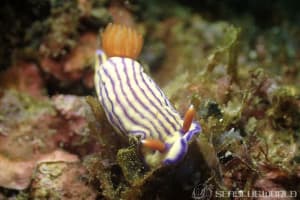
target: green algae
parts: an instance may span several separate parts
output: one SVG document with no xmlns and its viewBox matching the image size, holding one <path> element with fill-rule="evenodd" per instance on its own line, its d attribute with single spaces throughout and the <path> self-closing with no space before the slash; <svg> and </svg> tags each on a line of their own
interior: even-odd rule
<svg viewBox="0 0 300 200">
<path fill-rule="evenodd" d="M 240 36 L 241 32 L 241 28 L 237 27 L 232 26 L 234 25 L 229 25 L 228 27 L 224 28 L 224 35 L 222 39 L 219 43 L 217 48 L 213 51 L 209 57 L 209 62 L 206 67 L 206 73 L 210 73 L 214 70 L 215 66 L 225 58 L 225 62 L 227 63 L 227 74 L 231 76 L 234 81 L 238 81 L 237 74 L 238 76 L 237 67 L 237 59 L 239 48 Z"/>
<path fill-rule="evenodd" d="M 145 168 L 144 164 L 140 159 L 140 155 L 138 155 L 137 151 L 138 147 L 138 143 L 137 138 L 132 138 L 130 143 L 132 144 L 129 147 L 124 149 L 120 149 L 117 154 L 117 161 L 121 168 L 127 181 L 129 181 L 129 183 L 134 184 L 135 181 L 142 178 L 143 176 L 143 172 L 145 171 L 144 167 Z"/>
</svg>

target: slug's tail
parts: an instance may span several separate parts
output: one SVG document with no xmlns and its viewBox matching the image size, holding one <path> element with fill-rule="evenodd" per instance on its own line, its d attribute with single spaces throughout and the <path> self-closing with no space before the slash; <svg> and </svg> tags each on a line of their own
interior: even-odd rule
<svg viewBox="0 0 300 200">
<path fill-rule="evenodd" d="M 133 29 L 124 25 L 116 24 L 112 24 L 110 23 L 106 28 L 102 34 L 101 40 L 102 48 L 109 58 L 110 57 L 115 57 L 113 56 L 122 57 L 126 57 L 134 59 L 136 59 L 139 55 L 141 51 L 143 44 L 143 40 L 142 35 Z"/>
</svg>

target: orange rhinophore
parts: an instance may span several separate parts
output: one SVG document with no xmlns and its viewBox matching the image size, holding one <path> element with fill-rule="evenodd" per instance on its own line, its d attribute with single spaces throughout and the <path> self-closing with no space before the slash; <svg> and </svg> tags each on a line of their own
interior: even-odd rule
<svg viewBox="0 0 300 200">
<path fill-rule="evenodd" d="M 183 133 L 185 133 L 189 131 L 191 125 L 196 113 L 193 105 L 191 105 L 186 113 L 185 113 L 183 125 L 182 129 Z"/>
<path fill-rule="evenodd" d="M 141 141 L 144 147 L 145 147 L 149 148 L 153 150 L 157 150 L 161 152 L 164 152 L 166 150 L 166 146 L 162 141 L 155 139 L 145 139 Z"/>
<path fill-rule="evenodd" d="M 143 44 L 143 39 L 141 34 L 140 34 L 135 30 L 131 28 L 124 25 L 110 23 L 106 28 L 102 34 L 102 48 L 108 57 L 126 57 L 134 59 L 136 59 L 139 55 L 141 51 Z"/>
</svg>

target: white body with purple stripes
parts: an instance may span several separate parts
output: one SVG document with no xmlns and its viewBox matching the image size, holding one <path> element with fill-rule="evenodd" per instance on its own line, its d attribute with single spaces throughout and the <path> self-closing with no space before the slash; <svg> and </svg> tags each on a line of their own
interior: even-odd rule
<svg viewBox="0 0 300 200">
<path fill-rule="evenodd" d="M 150 138 L 159 140 L 165 143 L 167 150 L 163 153 L 151 150 L 144 152 L 144 159 L 147 164 L 154 167 L 160 163 L 167 164 L 175 163 L 182 159 L 187 152 L 188 142 L 194 134 L 199 133 L 201 129 L 200 125 L 195 122 L 193 122 L 188 132 L 185 133 L 181 132 L 183 121 L 178 112 L 173 107 L 165 95 L 157 85 L 148 75 L 143 72 L 143 67 L 136 61 L 129 58 L 117 57 L 113 57 L 106 59 L 102 51 L 97 51 L 98 64 L 96 64 L 95 80 L 95 84 L 99 100 L 111 125 L 119 132 L 126 134 L 140 135 L 142 139 Z"/>
</svg>

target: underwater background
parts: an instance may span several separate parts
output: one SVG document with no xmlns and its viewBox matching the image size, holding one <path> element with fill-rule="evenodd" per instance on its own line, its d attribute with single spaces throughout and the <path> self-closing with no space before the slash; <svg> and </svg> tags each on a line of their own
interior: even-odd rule
<svg viewBox="0 0 300 200">
<path fill-rule="evenodd" d="M 252 199 L 299 199 L 300 193 L 300 2 L 291 0 L 284 1 L 232 0 L 172 1 L 144 0 L 46 0 L 42 1 L 34 0 L 12 1 L 2 0 L 0 11 L 0 199 L 20 200 L 31 199 L 125 199 L 129 200 L 140 199 L 238 199 L 245 197 Z M 155 81 L 182 117 L 193 104 L 196 114 L 195 121 L 201 125 L 202 131 L 190 140 L 187 152 L 183 159 L 171 165 L 148 166 L 143 160 L 139 138 L 118 133 L 110 124 L 101 105 L 98 101 L 94 83 L 95 51 L 101 48 L 101 33 L 110 22 L 135 28 L 144 37 L 144 45 L 140 55 L 137 59 L 144 69 L 145 73 Z"/>
</svg>

